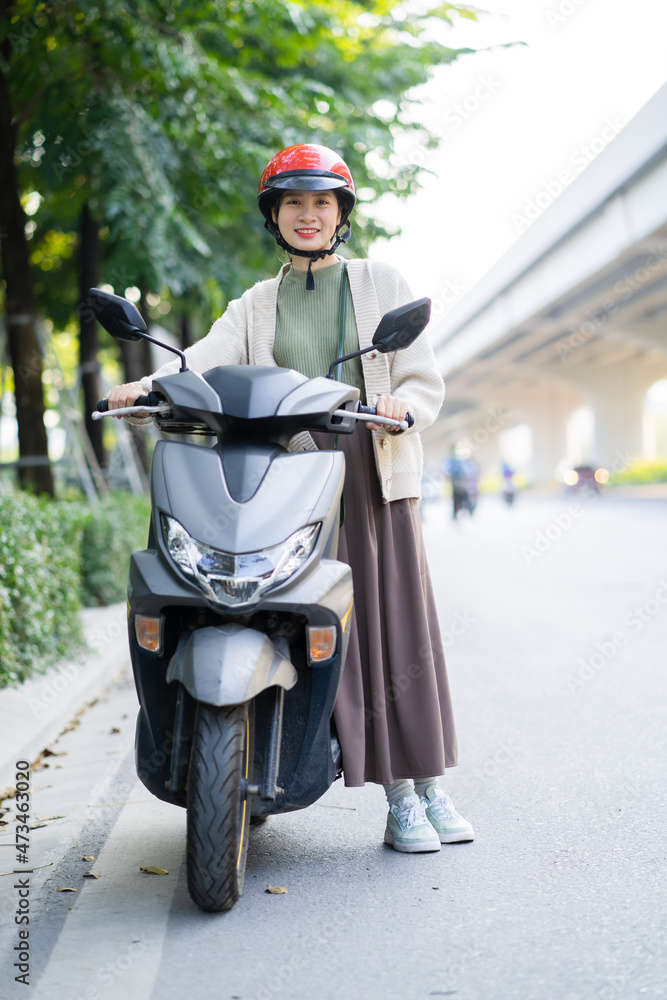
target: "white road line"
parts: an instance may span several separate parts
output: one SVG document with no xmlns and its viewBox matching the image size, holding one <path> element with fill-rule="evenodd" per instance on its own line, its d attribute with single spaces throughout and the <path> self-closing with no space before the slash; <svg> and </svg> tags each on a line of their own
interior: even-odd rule
<svg viewBox="0 0 667 1000">
<path fill-rule="evenodd" d="M 185 810 L 148 796 L 145 787 L 137 780 L 128 796 L 129 800 L 145 800 L 124 807 L 100 854 L 94 863 L 81 862 L 81 874 L 90 869 L 101 872 L 100 879 L 80 878 L 74 886 L 79 892 L 66 894 L 72 906 L 46 969 L 35 990 L 35 997 L 53 1000 L 110 1000 L 121 993 L 135 1000 L 149 1000 L 159 968 L 163 940 L 185 846 Z M 139 869 L 149 865 L 167 868 L 169 875 L 144 874 Z"/>
</svg>

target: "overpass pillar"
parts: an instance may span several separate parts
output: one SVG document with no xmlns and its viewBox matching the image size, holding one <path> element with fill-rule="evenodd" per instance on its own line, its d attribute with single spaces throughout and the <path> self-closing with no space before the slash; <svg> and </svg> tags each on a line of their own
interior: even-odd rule
<svg viewBox="0 0 667 1000">
<path fill-rule="evenodd" d="M 558 400 L 544 400 L 545 405 L 532 412 L 529 421 L 532 433 L 532 456 L 530 464 L 531 479 L 536 483 L 547 483 L 554 479 L 557 466 L 566 456 L 567 450 L 566 427 L 571 410 L 560 405 Z"/>
<path fill-rule="evenodd" d="M 547 483 L 553 480 L 557 467 L 567 456 L 567 423 L 572 412 L 583 403 L 581 395 L 569 386 L 536 379 L 529 385 L 515 391 L 504 401 L 506 406 L 510 407 L 519 420 L 529 425 L 532 439 L 532 453 L 528 469 L 531 480 L 535 483 Z"/>
<path fill-rule="evenodd" d="M 620 393 L 614 391 L 614 386 L 610 385 L 607 393 L 597 393 L 593 396 L 592 405 L 595 420 L 594 441 L 594 459 L 599 465 L 619 471 L 634 459 L 643 455 L 644 446 L 643 437 L 643 412 L 646 389 L 633 386 Z"/>
<path fill-rule="evenodd" d="M 665 372 L 665 363 L 654 363 L 641 357 L 610 365 L 597 365 L 586 373 L 587 393 L 595 416 L 594 443 L 594 461 L 601 465 L 619 471 L 626 464 L 644 454 L 644 407 L 647 389 Z"/>
</svg>

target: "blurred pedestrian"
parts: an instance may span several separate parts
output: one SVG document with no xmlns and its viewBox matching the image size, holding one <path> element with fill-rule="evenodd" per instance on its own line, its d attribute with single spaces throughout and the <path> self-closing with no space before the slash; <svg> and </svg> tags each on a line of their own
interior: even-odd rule
<svg viewBox="0 0 667 1000">
<path fill-rule="evenodd" d="M 508 464 L 504 462 L 502 468 L 502 474 L 503 478 L 502 487 L 502 493 L 505 503 L 510 507 L 513 505 L 516 494 L 516 486 L 514 478 L 514 473 L 512 469 Z"/>
<path fill-rule="evenodd" d="M 443 472 L 450 481 L 452 494 L 452 516 L 455 521 L 460 511 L 465 508 L 471 516 L 473 514 L 477 503 L 478 487 L 478 470 L 476 465 L 469 455 L 452 445 L 450 454 L 443 463 Z"/>
</svg>

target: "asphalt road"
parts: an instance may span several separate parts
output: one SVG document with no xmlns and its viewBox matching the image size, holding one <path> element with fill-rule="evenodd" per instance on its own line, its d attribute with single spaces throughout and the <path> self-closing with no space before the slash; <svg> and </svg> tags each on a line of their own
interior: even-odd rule
<svg viewBox="0 0 667 1000">
<path fill-rule="evenodd" d="M 386 1000 L 452 996 L 460 1000 L 602 1000 L 667 997 L 667 808 L 665 801 L 667 598 L 666 500 L 575 500 L 520 501 L 512 511 L 490 498 L 472 519 L 453 525 L 445 505 L 429 505 L 422 515 L 445 643 L 458 728 L 461 764 L 447 774 L 447 788 L 476 831 L 476 840 L 422 856 L 403 856 L 382 845 L 386 808 L 381 788 L 345 789 L 340 781 L 313 807 L 252 829 L 244 896 L 229 914 L 203 914 L 188 899 L 184 868 L 185 813 L 152 799 L 133 774 L 132 749 L 135 695 L 129 678 L 113 687 L 50 747 L 55 751 L 33 775 L 32 816 L 49 821 L 30 832 L 30 866 L 45 865 L 30 875 L 30 992 L 14 981 L 19 893 L 12 875 L 0 877 L 3 959 L 0 997 L 31 996 L 53 1000 L 175 1000 L 191 994 L 199 1000 Z M 14 869 L 13 819 L 0 830 L 4 874 Z M 288 894 L 267 895 L 268 884 L 287 886 Z M 146 865 L 162 866 L 169 875 L 141 873 Z"/>
</svg>

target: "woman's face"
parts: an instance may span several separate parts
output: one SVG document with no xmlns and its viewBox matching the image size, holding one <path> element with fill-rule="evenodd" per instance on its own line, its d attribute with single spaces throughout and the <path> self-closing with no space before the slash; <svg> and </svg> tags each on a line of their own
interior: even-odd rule
<svg viewBox="0 0 667 1000">
<path fill-rule="evenodd" d="M 275 220 L 285 241 L 297 249 L 315 251 L 329 249 L 341 218 L 341 211 L 334 191 L 288 191 L 282 196 Z"/>
</svg>

